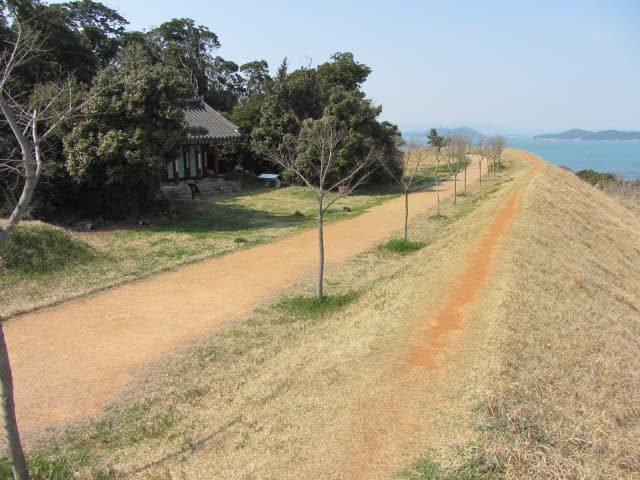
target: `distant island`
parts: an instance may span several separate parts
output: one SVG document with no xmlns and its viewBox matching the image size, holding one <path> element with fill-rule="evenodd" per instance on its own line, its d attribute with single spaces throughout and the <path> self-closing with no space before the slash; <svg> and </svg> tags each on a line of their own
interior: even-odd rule
<svg viewBox="0 0 640 480">
<path fill-rule="evenodd" d="M 473 140 L 482 139 L 486 138 L 486 136 L 478 131 L 468 127 L 448 128 L 444 128 L 440 127 L 442 128 L 437 128 L 438 134 L 445 137 L 460 136 L 468 137 Z"/>
<path fill-rule="evenodd" d="M 534 138 L 549 139 L 576 140 L 640 140 L 640 131 L 626 131 L 608 130 L 595 132 L 579 129 L 573 129 L 561 133 L 551 134 L 544 134 L 535 136 Z"/>
</svg>

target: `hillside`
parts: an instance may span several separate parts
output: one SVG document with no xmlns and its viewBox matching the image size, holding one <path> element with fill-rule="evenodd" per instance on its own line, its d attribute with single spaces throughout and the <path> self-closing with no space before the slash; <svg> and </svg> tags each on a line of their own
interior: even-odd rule
<svg viewBox="0 0 640 480">
<path fill-rule="evenodd" d="M 537 135 L 533 138 L 552 139 L 577 140 L 640 140 L 640 132 L 636 131 L 626 131 L 608 130 L 596 132 L 578 129 L 573 129 L 561 133 Z"/>
<path fill-rule="evenodd" d="M 46 457 L 75 466 L 75 478 L 213 478 L 384 478 L 433 479 L 633 478 L 640 469 L 640 413 L 636 400 L 640 389 L 639 327 L 640 255 L 640 218 L 574 175 L 518 150 L 506 150 L 504 156 L 506 170 L 470 188 L 467 196 L 442 204 L 443 217 L 434 217 L 432 211 L 418 217 L 411 223 L 410 238 L 426 243 L 424 249 L 403 258 L 374 247 L 328 269 L 329 293 L 341 300 L 321 310 L 309 310 L 299 298 L 309 293 L 313 275 L 300 279 L 251 313 L 230 322 L 227 328 L 137 371 L 134 380 L 98 419 L 31 448 Z"/>
</svg>

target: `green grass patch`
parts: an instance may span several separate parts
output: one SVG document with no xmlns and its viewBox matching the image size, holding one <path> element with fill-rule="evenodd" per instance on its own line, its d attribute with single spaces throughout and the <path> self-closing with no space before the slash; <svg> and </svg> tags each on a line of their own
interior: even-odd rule
<svg viewBox="0 0 640 480">
<path fill-rule="evenodd" d="M 38 275 L 52 273 L 74 265 L 86 263 L 92 260 L 96 256 L 90 246 L 83 242 L 73 239 L 65 231 L 46 225 L 36 225 L 28 227 L 18 227 L 9 238 L 5 248 L 4 263 L 8 271 L 21 275 Z"/>
<path fill-rule="evenodd" d="M 390 239 L 387 243 L 379 245 L 378 247 L 380 250 L 389 251 L 401 255 L 407 255 L 414 252 L 419 250 L 426 246 L 426 242 L 414 242 L 403 238 L 401 239 Z"/>
<path fill-rule="evenodd" d="M 427 456 L 421 458 L 415 462 L 408 468 L 396 474 L 395 478 L 410 480 L 490 480 L 499 478 L 500 471 L 496 459 L 487 458 L 478 454 L 468 459 L 461 465 L 451 468 L 444 468 Z"/>
<path fill-rule="evenodd" d="M 340 310 L 361 296 L 361 292 L 357 291 L 353 291 L 348 293 L 340 295 L 327 295 L 320 298 L 305 296 L 297 296 L 283 300 L 275 305 L 275 309 L 281 312 L 282 315 L 277 319 L 276 323 L 292 323 L 302 320 L 315 320 Z"/>
<path fill-rule="evenodd" d="M 27 459 L 27 464 L 32 480 L 66 480 L 74 478 L 74 466 L 72 462 L 65 458 L 52 459 L 48 459 L 43 456 L 39 455 L 35 457 Z M 3 457 L 0 461 L 0 480 L 12 480 L 14 479 L 8 459 Z"/>
<path fill-rule="evenodd" d="M 93 424 L 93 431 L 90 436 L 90 440 L 107 447 L 114 447 L 135 444 L 147 439 L 161 438 L 174 424 L 176 415 L 174 407 L 158 410 L 148 401 L 143 401 L 118 411 L 113 412 L 105 418 Z"/>
</svg>

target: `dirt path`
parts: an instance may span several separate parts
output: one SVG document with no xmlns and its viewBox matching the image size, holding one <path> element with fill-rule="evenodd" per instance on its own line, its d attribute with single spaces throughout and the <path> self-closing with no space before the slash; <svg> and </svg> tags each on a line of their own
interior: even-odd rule
<svg viewBox="0 0 640 480">
<path fill-rule="evenodd" d="M 466 374 L 459 369 L 469 370 L 473 358 L 463 358 L 470 353 L 465 350 L 464 332 L 477 314 L 479 298 L 488 285 L 501 241 L 518 212 L 519 199 L 524 188 L 543 164 L 523 151 L 521 156 L 535 164 L 518 181 L 498 211 L 462 260 L 461 275 L 445 282 L 440 293 L 436 310 L 417 318 L 408 336 L 371 366 L 370 390 L 364 398 L 359 399 L 349 416 L 349 422 L 341 431 L 334 444 L 340 446 L 337 452 L 324 452 L 327 468 L 316 478 L 345 478 L 352 479 L 391 478 L 394 473 L 405 467 L 435 443 L 424 443 L 430 435 L 444 435 L 443 423 L 466 422 L 466 413 L 457 412 L 452 398 L 450 385 Z M 454 396 L 474 386 L 456 386 Z M 480 339 L 474 338 L 470 342 L 479 343 Z"/>
<path fill-rule="evenodd" d="M 230 321 L 244 317 L 266 298 L 274 295 L 315 268 L 317 257 L 316 231 L 310 230 L 272 243 L 207 261 L 119 288 L 8 321 L 4 327 L 13 369 L 18 421 L 22 429 L 78 420 L 100 413 L 107 398 L 118 392 L 133 379 L 137 367 L 207 334 L 217 331 Z M 376 207 L 358 217 L 329 225 L 325 228 L 327 264 L 337 263 L 379 242 L 401 228 L 403 199 L 399 198 Z M 410 218 L 426 212 L 435 205 L 435 192 L 426 191 L 410 195 Z M 440 198 L 452 195 L 453 183 L 449 181 L 441 184 Z M 468 182 L 477 180 L 477 168 L 469 168 Z"/>
</svg>

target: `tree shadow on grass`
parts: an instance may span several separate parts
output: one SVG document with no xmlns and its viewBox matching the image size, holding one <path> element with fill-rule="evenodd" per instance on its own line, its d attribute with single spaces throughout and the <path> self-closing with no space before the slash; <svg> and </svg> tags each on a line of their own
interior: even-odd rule
<svg viewBox="0 0 640 480">
<path fill-rule="evenodd" d="M 262 229 L 267 228 L 280 228 L 305 224 L 314 219 L 297 211 L 290 214 L 280 214 L 258 209 L 253 209 L 238 205 L 218 204 L 209 204 L 184 212 L 178 219 L 164 220 L 149 227 L 147 231 L 158 233 L 175 233 L 202 234 L 220 232 L 229 232 Z"/>
</svg>

